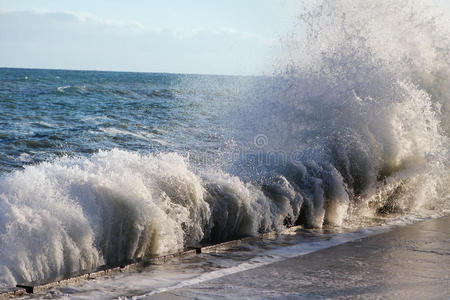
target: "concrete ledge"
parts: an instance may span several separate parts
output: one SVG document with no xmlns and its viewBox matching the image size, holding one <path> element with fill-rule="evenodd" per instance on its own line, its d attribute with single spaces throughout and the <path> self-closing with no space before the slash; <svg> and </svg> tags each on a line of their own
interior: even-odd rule
<svg viewBox="0 0 450 300">
<path fill-rule="evenodd" d="M 14 298 L 26 295 L 28 293 L 39 293 L 56 287 L 79 283 L 85 281 L 118 273 L 128 271 L 136 271 L 153 264 L 162 264 L 173 258 L 196 255 L 202 253 L 212 253 L 225 250 L 239 245 L 258 240 L 274 238 L 281 234 L 292 232 L 302 229 L 302 226 L 295 226 L 286 229 L 281 232 L 275 231 L 261 234 L 255 237 L 248 237 L 212 245 L 205 246 L 174 253 L 164 255 L 160 255 L 143 260 L 133 261 L 116 267 L 100 266 L 97 270 L 90 272 L 82 271 L 75 274 L 68 275 L 55 278 L 50 281 L 39 281 L 28 283 L 19 283 L 16 287 L 4 291 L 0 291 L 0 299 Z"/>
<path fill-rule="evenodd" d="M 165 255 L 156 256 L 145 260 L 134 262 L 120 266 L 113 267 L 101 266 L 97 270 L 90 272 L 80 272 L 77 274 L 62 276 L 58 278 L 55 278 L 50 281 L 39 281 L 27 283 L 19 283 L 16 287 L 4 291 L 0 291 L 0 299 L 4 299 L 18 297 L 22 296 L 28 293 L 37 293 L 48 290 L 55 287 L 68 285 L 77 283 L 126 271 L 138 270 L 153 264 L 162 264 L 173 258 L 178 257 L 190 256 L 196 254 L 196 250 L 188 250 L 186 251 L 178 252 Z"/>
<path fill-rule="evenodd" d="M 6 299 L 20 297 L 25 295 L 26 293 L 27 292 L 23 289 L 16 288 L 12 288 L 5 291 L 0 291 L 0 299 Z"/>
</svg>

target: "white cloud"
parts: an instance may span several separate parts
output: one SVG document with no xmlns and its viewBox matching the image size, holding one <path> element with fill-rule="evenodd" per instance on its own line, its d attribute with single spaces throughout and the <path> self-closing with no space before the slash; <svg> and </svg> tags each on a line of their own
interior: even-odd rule
<svg viewBox="0 0 450 300">
<path fill-rule="evenodd" d="M 174 37 L 178 39 L 187 39 L 202 35 L 215 35 L 239 39 L 245 39 L 268 45 L 276 43 L 276 39 L 269 37 L 244 31 L 241 31 L 234 28 L 201 28 L 190 30 L 179 28 L 157 28 L 146 26 L 140 22 L 124 20 L 114 20 L 101 18 L 90 12 L 74 12 L 66 11 L 60 12 L 41 9 L 36 9 L 24 11 L 17 11 L 0 9 L 0 14 L 13 14 L 26 16 L 27 15 L 39 15 L 45 18 L 58 18 L 60 21 L 71 22 L 77 21 L 83 23 L 87 23 L 91 25 L 103 26 L 118 30 L 121 32 L 127 31 L 135 33 L 169 33 Z"/>
<path fill-rule="evenodd" d="M 267 70 L 271 51 L 277 44 L 275 39 L 233 28 L 202 28 L 191 30 L 179 28 L 154 28 L 135 21 L 103 19 L 89 12 L 59 12 L 44 10 L 10 11 L 0 9 L 0 47 L 2 51 L 0 58 L 0 66 L 46 67 L 96 69 L 110 69 L 148 71 L 186 72 L 195 73 L 224 73 L 229 74 L 256 73 Z"/>
</svg>

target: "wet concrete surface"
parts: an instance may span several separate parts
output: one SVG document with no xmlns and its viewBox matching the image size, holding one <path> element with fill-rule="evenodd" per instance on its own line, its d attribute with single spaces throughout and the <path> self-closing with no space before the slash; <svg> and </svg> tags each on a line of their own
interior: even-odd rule
<svg viewBox="0 0 450 300">
<path fill-rule="evenodd" d="M 450 299 L 450 215 L 437 219 L 432 219 L 412 225 L 395 228 L 391 231 L 368 237 L 276 263 L 230 275 L 217 279 L 147 297 L 145 299 L 210 299 L 214 298 L 231 299 L 341 299 Z"/>
</svg>

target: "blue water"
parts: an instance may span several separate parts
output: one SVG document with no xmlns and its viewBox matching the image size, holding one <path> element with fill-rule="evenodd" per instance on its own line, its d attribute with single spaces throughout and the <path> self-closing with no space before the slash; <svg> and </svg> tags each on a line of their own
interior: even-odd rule
<svg viewBox="0 0 450 300">
<path fill-rule="evenodd" d="M 143 152 L 163 152 L 174 151 L 192 154 L 209 152 L 214 154 L 225 142 L 221 117 L 243 99 L 242 91 L 252 79 L 239 77 L 149 73 L 104 72 L 30 69 L 9 69 L 1 68 L 0 76 L 0 172 L 10 172 L 21 168 L 25 165 L 51 160 L 64 155 L 75 156 L 84 156 L 94 153 L 100 149 L 106 150 L 115 148 Z"/>
</svg>

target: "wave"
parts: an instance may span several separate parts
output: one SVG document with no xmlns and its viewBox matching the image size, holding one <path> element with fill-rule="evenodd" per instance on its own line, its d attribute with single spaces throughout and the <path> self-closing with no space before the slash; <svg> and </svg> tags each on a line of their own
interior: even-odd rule
<svg viewBox="0 0 450 300">
<path fill-rule="evenodd" d="M 245 184 L 237 178 L 216 171 L 203 179 L 189 170 L 186 159 L 175 153 L 152 155 L 146 155 L 118 150 L 100 152 L 89 158 L 64 158 L 27 167 L 22 171 L 9 174 L 0 181 L 1 245 L 0 250 L 0 283 L 26 282 L 93 269 L 103 264 L 114 265 L 137 258 L 144 258 L 157 253 L 165 253 L 183 249 L 188 246 L 196 246 L 202 241 L 221 241 L 237 236 L 254 235 L 261 231 L 266 231 L 281 225 L 278 216 L 270 211 L 276 208 L 260 190 L 250 184 Z"/>
<path fill-rule="evenodd" d="M 145 155 L 116 149 L 111 151 L 101 151 L 88 158 L 62 158 L 32 166 L 26 166 L 24 170 L 11 173 L 0 180 L 0 242 L 0 287 L 8 287 L 20 282 L 31 282 L 95 269 L 103 265 L 114 266 L 125 262 L 205 244 L 213 243 L 275 230 L 280 230 L 293 223 L 319 225 L 325 218 L 331 224 L 342 224 L 351 204 L 351 197 L 346 193 L 344 179 L 335 171 L 310 165 L 300 167 L 304 172 L 301 186 L 281 175 L 267 179 L 264 184 L 245 182 L 238 177 L 216 170 L 203 170 L 201 175 L 194 173 L 186 158 L 174 153 Z M 417 190 L 409 191 L 405 188 L 401 193 L 402 197 L 409 197 L 423 191 L 423 186 L 429 183 L 408 176 Z M 384 199 L 389 197 L 380 194 L 394 190 L 386 186 L 377 196 Z M 312 170 L 321 176 L 314 177 L 307 174 Z M 398 189 L 398 182 L 393 182 L 394 187 Z"/>
<path fill-rule="evenodd" d="M 436 7 L 417 1 L 401 1 L 378 1 L 374 3 L 355 1 L 321 1 L 303 13 L 300 28 L 307 26 L 306 41 L 301 33 L 302 29 L 292 35 L 301 41 L 289 40 L 276 75 L 269 81 L 258 87 L 254 100 L 237 118 L 232 117 L 236 130 L 236 143 L 245 145 L 246 151 L 262 151 L 261 157 L 250 156 L 250 172 L 239 167 L 233 172 L 249 174 L 250 179 L 281 173 L 305 195 L 315 195 L 302 203 L 310 210 L 303 222 L 310 226 L 321 226 L 326 223 L 337 225 L 363 215 L 403 213 L 423 208 L 448 207 L 449 192 L 446 187 L 449 181 L 449 118 L 450 54 L 449 23 Z M 277 160 L 277 168 L 267 166 L 267 157 L 273 157 L 274 153 L 283 157 Z"/>
<path fill-rule="evenodd" d="M 254 89 L 246 108 L 231 116 L 233 139 L 234 151 L 243 154 L 229 168 L 197 167 L 177 153 L 142 154 L 120 150 L 101 151 L 87 158 L 61 158 L 25 168 L 0 177 L 0 287 L 18 282 L 39 280 L 95 268 L 104 264 L 115 265 L 124 261 L 177 250 L 203 243 L 211 243 L 283 228 L 295 224 L 313 227 L 362 225 L 367 218 L 400 213 L 421 213 L 428 210 L 443 214 L 449 210 L 449 94 L 449 26 L 432 8 L 417 1 L 378 1 L 374 3 L 356 1 L 324 0 L 303 13 L 303 21 L 308 27 L 306 40 L 299 44 L 292 40 L 276 74 Z"/>
<path fill-rule="evenodd" d="M 131 90 L 124 87 L 120 88 L 114 87 L 113 83 L 102 83 L 104 84 L 90 85 L 75 85 L 73 86 L 69 85 L 61 86 L 57 87 L 55 92 L 58 96 L 62 95 L 67 96 L 80 96 L 93 94 L 102 97 L 113 97 L 129 99 L 148 99 L 152 98 L 167 99 L 176 99 L 182 93 L 176 89 L 168 89 L 164 88 L 158 89 L 150 89 L 146 88 L 136 89 Z"/>
</svg>

